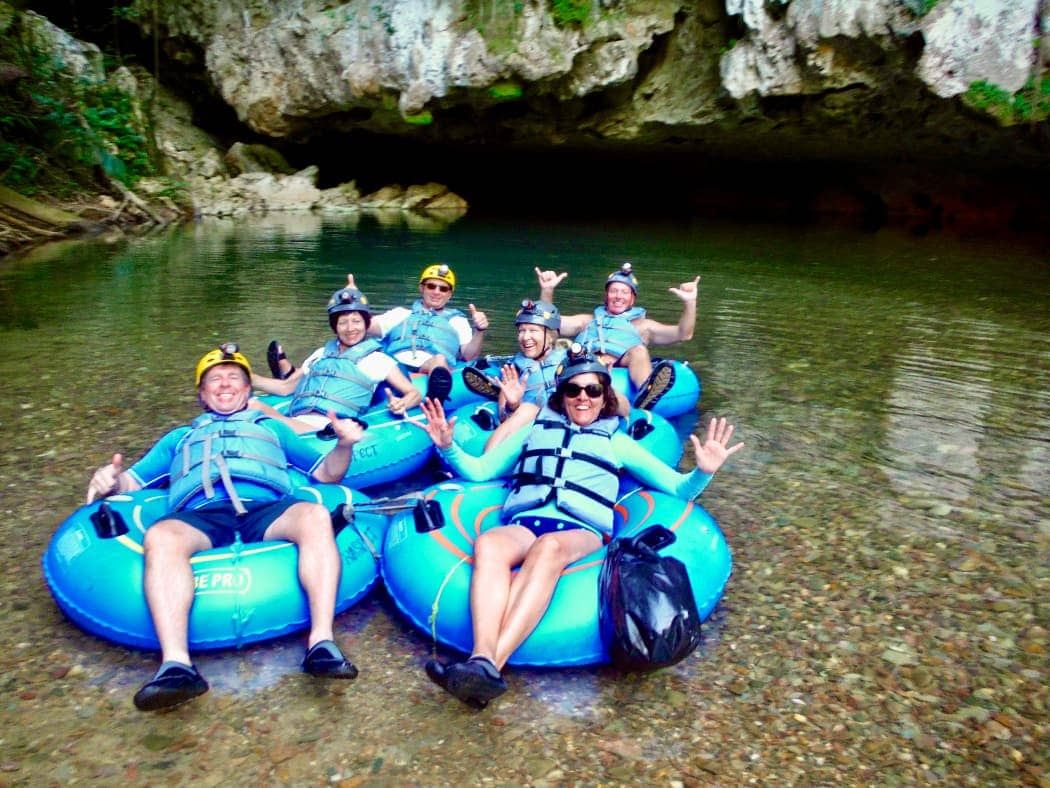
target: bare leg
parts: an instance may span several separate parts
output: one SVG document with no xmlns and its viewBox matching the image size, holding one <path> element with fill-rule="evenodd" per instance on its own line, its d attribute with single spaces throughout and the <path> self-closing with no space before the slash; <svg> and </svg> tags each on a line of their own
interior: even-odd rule
<svg viewBox="0 0 1050 788">
<path fill-rule="evenodd" d="M 578 529 L 561 533 L 548 533 L 537 539 L 529 550 L 521 567 L 512 580 L 506 611 L 501 622 L 498 643 L 493 660 L 500 670 L 509 658 L 535 628 L 546 611 L 562 572 L 566 566 L 601 547 L 601 538 L 592 531 Z M 477 640 L 474 647 L 477 654 Z"/>
<path fill-rule="evenodd" d="M 629 376 L 635 388 L 640 389 L 652 373 L 652 362 L 648 347 L 643 344 L 631 348 L 617 361 L 617 366 L 627 367 Z"/>
<path fill-rule="evenodd" d="M 176 520 L 162 520 L 147 528 L 144 539 L 145 570 L 144 591 L 161 647 L 162 661 L 174 661 L 192 665 L 188 647 L 188 619 L 194 596 L 194 579 L 189 559 L 194 553 L 211 548 L 210 539 L 202 532 L 184 522 Z"/>
<path fill-rule="evenodd" d="M 308 640 L 308 648 L 321 641 L 334 639 L 333 625 L 335 602 L 341 571 L 341 561 L 331 525 L 330 514 L 321 504 L 302 502 L 293 505 L 271 524 L 264 534 L 264 539 L 282 539 L 296 543 L 299 549 L 299 580 L 307 595 L 311 618 L 311 627 Z"/>
<path fill-rule="evenodd" d="M 428 359 L 420 366 L 418 371 L 422 373 L 428 374 L 434 369 L 439 367 L 451 370 L 449 363 L 445 356 L 442 354 L 435 354 Z"/>
<path fill-rule="evenodd" d="M 484 446 L 484 451 L 488 451 L 519 429 L 533 422 L 538 414 L 539 409 L 536 405 L 529 403 L 521 403 L 516 410 L 509 415 L 507 419 L 498 426 L 489 437 Z"/>
<path fill-rule="evenodd" d="M 500 635 L 501 624 L 506 615 L 511 583 L 511 570 L 524 559 L 536 538 L 529 530 L 521 526 L 509 525 L 487 531 L 479 537 L 474 548 L 474 565 L 470 588 L 471 612 L 475 655 L 486 656 L 494 662 Z"/>
<path fill-rule="evenodd" d="M 268 416 L 284 423 L 290 427 L 298 434 L 302 434 L 310 432 L 316 432 L 319 428 L 296 418 L 290 417 L 255 397 L 252 397 L 249 402 L 249 407 L 264 413 Z"/>
</svg>

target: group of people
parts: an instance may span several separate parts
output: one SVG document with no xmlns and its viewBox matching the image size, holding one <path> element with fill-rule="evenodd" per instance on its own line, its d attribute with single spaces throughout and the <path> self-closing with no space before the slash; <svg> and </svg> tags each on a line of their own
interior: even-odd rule
<svg viewBox="0 0 1050 788">
<path fill-rule="evenodd" d="M 170 709 L 207 691 L 208 684 L 190 660 L 187 626 L 194 592 L 190 558 L 196 552 L 233 543 L 285 538 L 299 546 L 299 578 L 309 601 L 311 623 L 302 670 L 317 677 L 350 679 L 358 673 L 333 639 L 333 616 L 341 564 L 328 512 L 322 505 L 294 499 L 288 468 L 295 467 L 317 482 L 339 483 L 363 428 L 357 417 L 372 404 L 381 383 L 388 411 L 401 417 L 421 404 L 422 414 L 409 419 L 428 434 L 449 466 L 467 479 L 480 480 L 509 475 L 511 490 L 503 509 L 503 525 L 485 532 L 476 543 L 471 591 L 474 650 L 467 660 L 447 664 L 433 659 L 424 666 L 429 679 L 477 709 L 507 689 L 500 670 L 543 616 L 563 568 L 611 538 L 618 473 L 625 470 L 650 487 L 688 498 L 698 496 L 717 469 L 744 444 L 729 445 L 734 429 L 723 418 L 710 421 L 704 441 L 690 435 L 697 467 L 687 475 L 672 471 L 616 428 L 631 406 L 650 407 L 673 382 L 673 366 L 653 363 L 647 347 L 692 338 L 699 277 L 669 290 L 684 302 L 678 325 L 658 324 L 635 305 L 639 284 L 628 263 L 607 278 L 605 302 L 592 313 L 562 317 L 552 302 L 554 289 L 567 275 L 536 269 L 540 299 L 524 301 L 516 316 L 518 352 L 496 378 L 467 367 L 466 385 L 499 400 L 500 425 L 480 459 L 467 454 L 451 440 L 456 417 L 447 418 L 443 405 L 452 387 L 451 366 L 478 358 L 489 319 L 471 303 L 468 315 L 449 306 L 457 279 L 447 264 L 428 265 L 419 277 L 419 298 L 408 308 L 395 308 L 375 316 L 353 277 L 328 300 L 327 313 L 335 337 L 294 368 L 276 341 L 268 348 L 269 377 L 253 372 L 248 360 L 232 342 L 206 353 L 197 364 L 195 382 L 203 413 L 189 425 L 172 430 L 127 470 L 119 453 L 93 474 L 87 500 L 148 487 L 168 486 L 170 511 L 146 530 L 144 590 L 161 647 L 161 666 L 133 697 L 140 710 Z M 612 388 L 610 366 L 624 366 L 640 394 L 632 404 Z M 326 426 L 337 441 L 325 455 L 297 436 Z M 280 413 L 252 396 L 253 390 L 292 396 L 287 413 Z M 428 375 L 425 398 L 409 381 L 411 371 Z M 567 349 L 556 341 L 563 335 L 577 340 Z"/>
</svg>

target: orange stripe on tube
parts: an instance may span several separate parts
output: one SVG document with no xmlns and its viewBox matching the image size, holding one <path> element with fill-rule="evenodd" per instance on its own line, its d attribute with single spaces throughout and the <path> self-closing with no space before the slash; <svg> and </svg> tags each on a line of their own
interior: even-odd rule
<svg viewBox="0 0 1050 788">
<path fill-rule="evenodd" d="M 447 551 L 457 558 L 457 560 L 465 560 L 472 564 L 473 562 L 472 556 L 463 551 L 450 540 L 439 530 L 430 532 L 429 536 L 433 539 Z"/>
<path fill-rule="evenodd" d="M 688 517 L 694 505 L 695 504 L 691 501 L 686 502 L 678 519 L 671 525 L 667 526 L 672 532 L 676 531 Z"/>
</svg>

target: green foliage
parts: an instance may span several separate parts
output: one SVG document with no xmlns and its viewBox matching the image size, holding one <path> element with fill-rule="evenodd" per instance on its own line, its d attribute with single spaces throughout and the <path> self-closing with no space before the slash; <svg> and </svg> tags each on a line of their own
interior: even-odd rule
<svg viewBox="0 0 1050 788">
<path fill-rule="evenodd" d="M 904 5 L 918 17 L 924 16 L 932 10 L 939 0 L 904 0 Z"/>
<path fill-rule="evenodd" d="M 523 94 L 522 86 L 517 82 L 509 80 L 504 80 L 494 83 L 489 89 L 489 93 L 492 98 L 498 100 L 510 100 L 520 98 Z"/>
<path fill-rule="evenodd" d="M 146 140 L 136 129 L 132 99 L 129 95 L 109 85 L 74 77 L 63 69 L 62 63 L 15 35 L 7 35 L 0 43 L 0 61 L 19 67 L 26 76 L 13 82 L 0 92 L 0 183 L 28 195 L 43 189 L 62 196 L 93 179 L 93 168 L 97 166 L 109 175 L 130 185 L 139 177 L 154 172 Z"/>
<path fill-rule="evenodd" d="M 119 6 L 114 4 L 112 11 L 113 19 L 118 20 L 132 22 L 138 21 L 142 15 L 139 10 L 132 6 Z"/>
<path fill-rule="evenodd" d="M 421 112 L 404 116 L 405 122 L 411 125 L 430 125 L 433 121 L 432 113 L 428 110 L 424 110 Z"/>
<path fill-rule="evenodd" d="M 1034 79 L 1030 79 L 1017 93 L 1011 94 L 1000 86 L 984 81 L 973 82 L 962 98 L 966 104 L 994 117 L 1005 125 L 1044 121 L 1050 118 L 1050 77 L 1043 77 L 1037 90 Z"/>
<path fill-rule="evenodd" d="M 514 50 L 518 42 L 516 33 L 519 19 L 524 5 L 516 0 L 467 0 L 464 5 L 466 22 L 471 27 L 477 30 L 483 37 L 489 50 L 495 53 L 508 54 Z"/>
<path fill-rule="evenodd" d="M 587 20 L 591 14 L 592 4 L 591 0 L 551 0 L 550 9 L 555 22 L 560 26 L 567 26 L 575 24 L 581 24 Z"/>
<path fill-rule="evenodd" d="M 385 8 L 381 3 L 374 3 L 371 8 L 372 13 L 382 26 L 388 36 L 393 36 L 396 31 L 393 25 L 390 13 Z"/>
</svg>

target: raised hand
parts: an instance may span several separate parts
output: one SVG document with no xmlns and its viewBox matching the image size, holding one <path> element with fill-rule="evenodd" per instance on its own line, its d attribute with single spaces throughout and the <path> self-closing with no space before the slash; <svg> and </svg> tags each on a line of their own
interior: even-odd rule
<svg viewBox="0 0 1050 788">
<path fill-rule="evenodd" d="M 489 323 L 487 316 L 484 312 L 477 309 L 472 302 L 468 306 L 470 312 L 473 325 L 479 331 L 487 330 Z"/>
<path fill-rule="evenodd" d="M 568 276 L 567 272 L 559 274 L 552 270 L 541 270 L 538 266 L 534 268 L 536 274 L 538 283 L 541 290 L 548 289 L 552 291 Z"/>
<path fill-rule="evenodd" d="M 715 473 L 729 457 L 744 447 L 744 443 L 740 442 L 730 447 L 729 442 L 733 434 L 734 426 L 728 423 L 726 419 L 716 417 L 709 422 L 706 433 L 706 437 L 703 444 L 696 435 L 689 435 L 693 444 L 697 469 L 709 474 Z"/>
<path fill-rule="evenodd" d="M 675 295 L 683 301 L 696 301 L 698 294 L 698 283 L 701 277 L 697 275 L 692 282 L 687 281 L 683 283 L 678 287 L 673 287 L 667 289 Z"/>
<path fill-rule="evenodd" d="M 113 455 L 111 463 L 100 467 L 93 475 L 87 491 L 87 503 L 91 503 L 97 498 L 105 497 L 119 490 L 119 477 L 122 472 L 122 455 L 118 453 Z"/>
<path fill-rule="evenodd" d="M 498 383 L 504 396 L 505 407 L 509 411 L 515 410 L 522 401 L 526 390 L 525 383 L 528 375 L 520 376 L 517 367 L 513 364 L 508 363 L 501 366 L 501 378 Z"/>
<path fill-rule="evenodd" d="M 397 396 L 392 388 L 388 386 L 384 388 L 387 401 L 387 407 L 390 412 L 395 415 L 404 415 L 408 409 L 406 406 L 406 398 L 401 396 Z"/>
<path fill-rule="evenodd" d="M 337 446 L 347 448 L 351 447 L 356 443 L 361 440 L 364 435 L 364 429 L 361 424 L 357 420 L 348 418 L 339 418 L 334 411 L 329 410 L 326 415 L 338 440 Z"/>
<path fill-rule="evenodd" d="M 347 277 L 347 286 L 351 288 L 358 289 L 355 283 L 354 274 L 348 272 Z"/>
<path fill-rule="evenodd" d="M 453 430 L 457 417 L 453 417 L 447 421 L 441 401 L 433 398 L 425 398 L 421 404 L 424 415 L 425 421 L 421 422 L 417 419 L 409 419 L 408 421 L 426 430 L 435 445 L 442 449 L 449 448 L 452 444 Z"/>
</svg>

